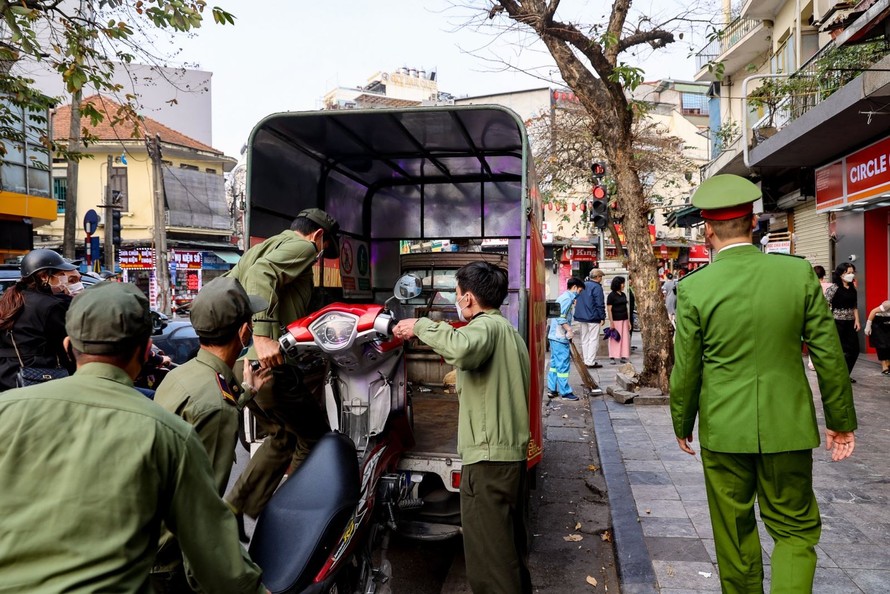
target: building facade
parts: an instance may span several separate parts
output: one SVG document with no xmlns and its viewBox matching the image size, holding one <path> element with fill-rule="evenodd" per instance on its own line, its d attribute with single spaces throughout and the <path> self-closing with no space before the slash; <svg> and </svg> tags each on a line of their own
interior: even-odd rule
<svg viewBox="0 0 890 594">
<path fill-rule="evenodd" d="M 97 234 L 102 238 L 103 250 L 107 218 L 102 207 L 110 194 L 121 213 L 121 245 L 114 262 L 128 281 L 137 283 L 154 301 L 157 297 L 154 274 L 155 209 L 164 208 L 165 229 L 174 302 L 189 301 L 205 282 L 227 270 L 238 257 L 236 247 L 232 244 L 233 218 L 225 195 L 224 174 L 235 166 L 236 161 L 217 150 L 147 117 L 135 126 L 129 122 L 115 122 L 118 106 L 109 98 L 98 95 L 83 99 L 104 113 L 105 119 L 96 127 L 85 117 L 81 124 L 98 138 L 84 150 L 90 157 L 79 161 L 77 213 L 72 213 L 66 204 L 68 186 L 66 161 L 53 162 L 53 183 L 58 204 L 58 219 L 38 230 L 35 247 L 58 248 L 61 244 L 65 216 L 77 216 L 78 226 L 88 211 L 95 210 L 101 218 Z M 64 143 L 70 124 L 70 105 L 57 108 L 53 119 L 55 138 Z M 160 176 L 155 172 L 146 139 L 160 138 L 161 157 Z M 85 244 L 80 244 L 77 251 L 79 256 L 87 257 Z"/>
<path fill-rule="evenodd" d="M 866 0 L 861 2 L 749 0 L 726 13 L 723 34 L 699 52 L 697 80 L 712 81 L 711 96 L 721 115 L 711 123 L 713 158 L 703 170 L 703 178 L 724 172 L 748 176 L 760 184 L 764 195 L 760 231 L 766 250 L 791 252 L 830 269 L 845 261 L 857 266 L 861 315 L 889 296 L 888 262 L 890 251 L 890 184 L 885 176 L 890 122 L 884 111 L 890 92 L 890 60 L 885 34 L 890 5 L 889 0 Z"/>
</svg>

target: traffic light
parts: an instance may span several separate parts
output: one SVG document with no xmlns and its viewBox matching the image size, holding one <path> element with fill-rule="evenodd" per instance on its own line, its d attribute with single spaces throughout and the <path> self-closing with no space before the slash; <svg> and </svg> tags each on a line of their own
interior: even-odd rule
<svg viewBox="0 0 890 594">
<path fill-rule="evenodd" d="M 120 248 L 121 244 L 121 233 L 122 229 L 121 218 L 121 211 L 117 209 L 111 209 L 111 219 L 112 243 L 116 248 Z"/>
<path fill-rule="evenodd" d="M 592 198 L 589 211 L 589 221 L 593 223 L 599 229 L 604 229 L 608 227 L 609 221 L 608 193 L 602 179 L 606 172 L 605 164 L 601 162 L 593 162 L 591 166 L 593 186 L 591 190 Z"/>
</svg>

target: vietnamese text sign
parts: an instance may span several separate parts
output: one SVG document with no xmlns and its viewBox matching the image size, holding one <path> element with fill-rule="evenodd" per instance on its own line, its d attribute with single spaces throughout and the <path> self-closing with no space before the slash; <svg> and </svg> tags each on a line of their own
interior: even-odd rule
<svg viewBox="0 0 890 594">
<path fill-rule="evenodd" d="M 340 274 L 344 297 L 359 298 L 372 298 L 370 276 L 370 255 L 367 243 L 348 237 L 342 237 L 340 247 Z"/>
<path fill-rule="evenodd" d="M 119 251 L 119 260 L 121 269 L 154 269 L 154 252 L 153 248 L 133 248 Z"/>
</svg>

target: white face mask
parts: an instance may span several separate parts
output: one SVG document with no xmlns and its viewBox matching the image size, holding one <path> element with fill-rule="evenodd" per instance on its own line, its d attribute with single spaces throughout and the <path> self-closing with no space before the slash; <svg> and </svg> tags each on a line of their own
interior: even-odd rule
<svg viewBox="0 0 890 594">
<path fill-rule="evenodd" d="M 847 273 L 841 277 L 844 282 L 851 283 L 855 278 L 855 274 L 851 273 Z"/>
<path fill-rule="evenodd" d="M 84 286 L 82 282 L 78 281 L 78 282 L 67 285 L 69 294 L 73 296 L 78 294 L 84 290 Z"/>
<path fill-rule="evenodd" d="M 466 322 L 468 321 L 463 314 L 463 309 L 460 305 L 460 302 L 467 296 L 466 294 L 458 300 L 455 304 L 455 308 L 457 312 L 458 317 L 461 322 Z"/>
</svg>

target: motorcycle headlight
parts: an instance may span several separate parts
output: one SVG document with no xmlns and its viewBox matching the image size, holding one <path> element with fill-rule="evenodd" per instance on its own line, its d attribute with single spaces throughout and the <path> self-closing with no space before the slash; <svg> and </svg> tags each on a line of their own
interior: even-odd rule
<svg viewBox="0 0 890 594">
<path fill-rule="evenodd" d="M 309 328 L 318 345 L 325 350 L 332 351 L 341 350 L 349 347 L 355 338 L 358 321 L 358 317 L 353 315 L 341 312 L 331 312 L 324 315 L 314 322 Z"/>
</svg>

